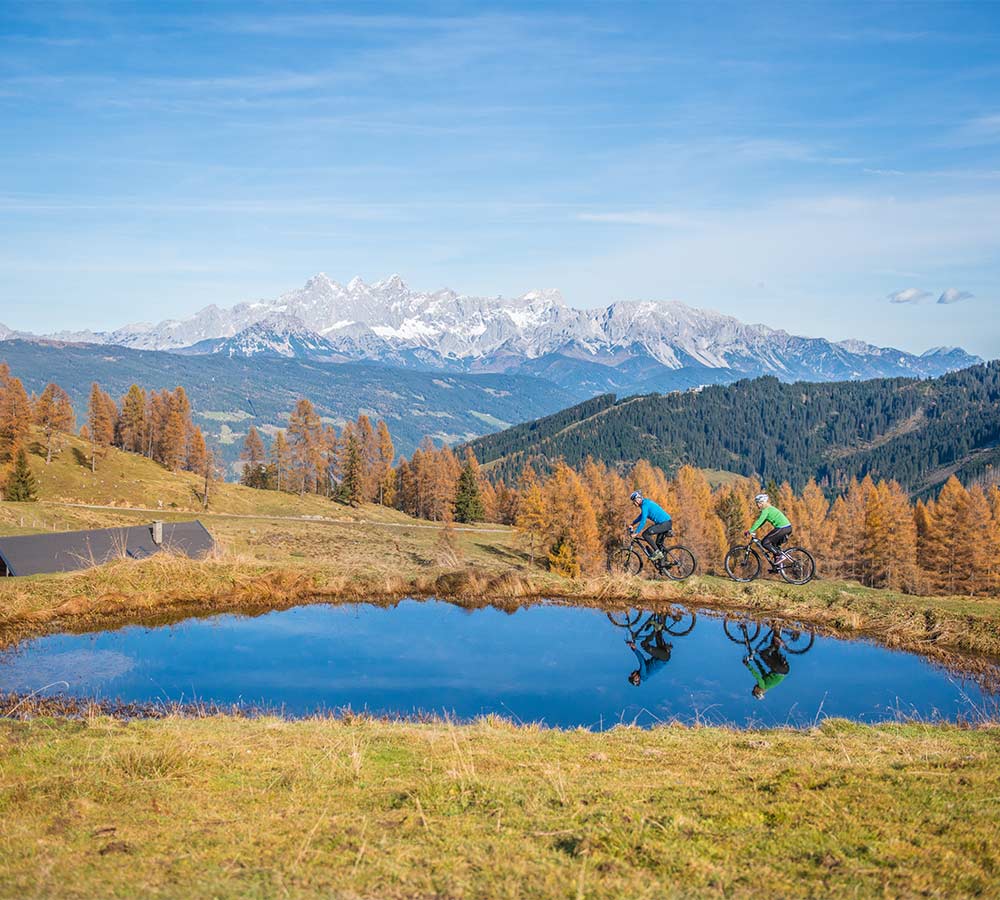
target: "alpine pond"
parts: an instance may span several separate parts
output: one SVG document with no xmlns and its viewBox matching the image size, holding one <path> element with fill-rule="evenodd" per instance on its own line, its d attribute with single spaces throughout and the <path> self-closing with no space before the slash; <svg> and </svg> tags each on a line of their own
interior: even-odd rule
<svg viewBox="0 0 1000 900">
<path fill-rule="evenodd" d="M 0 691 L 67 695 L 133 702 L 234 704 L 296 716 L 324 710 L 353 710 L 393 716 L 444 715 L 466 720 L 488 713 L 551 726 L 603 729 L 622 723 L 649 726 L 670 720 L 738 725 L 809 725 L 824 717 L 839 716 L 867 722 L 906 718 L 963 720 L 995 712 L 998 698 L 983 683 L 949 671 L 912 654 L 888 650 L 869 642 L 819 636 L 803 625 L 712 615 L 677 607 L 665 615 L 636 610 L 614 613 L 556 605 L 538 605 L 507 612 L 493 607 L 471 610 L 445 602 L 404 600 L 396 605 L 308 605 L 252 617 L 222 615 L 158 627 L 133 626 L 89 635 L 55 635 L 28 641 L 0 653 Z"/>
</svg>

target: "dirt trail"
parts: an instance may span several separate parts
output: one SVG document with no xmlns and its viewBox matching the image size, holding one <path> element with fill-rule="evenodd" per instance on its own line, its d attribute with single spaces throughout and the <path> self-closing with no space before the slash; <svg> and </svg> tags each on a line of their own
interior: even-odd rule
<svg viewBox="0 0 1000 900">
<path fill-rule="evenodd" d="M 445 527 L 443 523 L 430 523 L 392 522 L 364 519 L 350 520 L 314 515 L 304 515 L 294 516 L 275 514 L 230 513 L 207 511 L 199 514 L 207 517 L 252 520 L 285 521 L 316 523 L 343 526 L 366 526 L 391 528 L 440 530 Z M 170 514 L 184 514 L 183 510 L 172 510 L 144 507 L 130 507 L 76 503 L 65 501 L 41 501 L 39 505 L 58 507 L 110 511 L 122 513 L 143 512 L 159 515 Z M 508 534 L 510 529 L 502 528 L 483 528 L 467 526 L 453 526 L 455 531 L 488 534 Z M 198 511 L 188 511 L 193 515 L 199 515 Z"/>
</svg>

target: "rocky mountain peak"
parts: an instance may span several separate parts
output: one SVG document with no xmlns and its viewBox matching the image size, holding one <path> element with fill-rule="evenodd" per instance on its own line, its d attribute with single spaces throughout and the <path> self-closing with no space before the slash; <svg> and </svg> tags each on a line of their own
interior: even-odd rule
<svg viewBox="0 0 1000 900">
<path fill-rule="evenodd" d="M 819 338 L 800 337 L 676 301 L 639 300 L 615 302 L 599 310 L 581 310 L 567 306 L 561 292 L 551 288 L 531 290 L 517 298 L 470 296 L 447 289 L 427 292 L 412 289 L 397 273 L 368 285 L 357 275 L 343 286 L 320 271 L 301 286 L 275 299 L 222 308 L 212 304 L 184 320 L 166 320 L 154 326 L 134 325 L 109 333 L 74 338 L 144 349 L 177 350 L 194 347 L 229 347 L 218 352 L 316 356 L 387 362 L 396 365 L 488 371 L 517 371 L 549 357 L 573 358 L 613 369 L 623 366 L 716 372 L 710 378 L 772 373 L 786 379 L 822 380 L 900 375 L 934 375 L 979 361 L 959 349 L 938 348 L 918 356 L 853 340 L 835 343 Z"/>
</svg>

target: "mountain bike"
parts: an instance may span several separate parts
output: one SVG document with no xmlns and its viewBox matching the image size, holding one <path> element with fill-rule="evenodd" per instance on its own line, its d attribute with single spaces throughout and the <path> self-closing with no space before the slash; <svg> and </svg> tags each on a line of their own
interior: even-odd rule
<svg viewBox="0 0 1000 900">
<path fill-rule="evenodd" d="M 681 607 L 676 607 L 665 613 L 649 613 L 645 621 L 640 621 L 647 611 L 633 608 L 622 611 L 608 612 L 606 614 L 609 620 L 618 627 L 628 628 L 631 635 L 631 640 L 635 641 L 648 630 L 655 630 L 658 626 L 664 631 L 674 636 L 684 636 L 692 631 L 696 623 L 696 614 Z"/>
<path fill-rule="evenodd" d="M 647 543 L 636 534 L 630 534 L 630 540 L 610 553 L 608 560 L 608 571 L 615 574 L 628 574 L 635 575 L 641 572 L 646 561 L 660 575 L 665 576 L 673 580 L 683 580 L 695 572 L 696 560 L 693 553 L 681 544 L 663 548 L 663 557 L 659 560 L 652 560 L 652 551 Z"/>
<path fill-rule="evenodd" d="M 814 632 L 798 623 L 790 623 L 783 625 L 768 622 L 765 634 L 759 639 L 761 632 L 761 622 L 743 617 L 734 620 L 727 616 L 724 620 L 724 631 L 727 637 L 735 643 L 745 645 L 748 655 L 758 652 L 771 644 L 776 634 L 779 639 L 782 649 L 788 653 L 800 655 L 806 653 L 813 645 L 815 638 Z"/>
<path fill-rule="evenodd" d="M 790 584 L 803 585 L 809 582 L 815 575 L 815 561 L 808 551 L 800 547 L 791 547 L 773 552 L 754 536 L 747 545 L 733 545 L 725 556 L 724 566 L 729 577 L 738 582 L 750 582 L 760 576 L 762 567 L 761 553 L 770 562 L 770 572 L 780 574 L 783 579 Z"/>
</svg>

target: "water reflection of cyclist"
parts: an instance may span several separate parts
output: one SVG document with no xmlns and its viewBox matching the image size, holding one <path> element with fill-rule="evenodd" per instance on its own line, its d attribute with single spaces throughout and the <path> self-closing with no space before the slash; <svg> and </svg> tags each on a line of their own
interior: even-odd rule
<svg viewBox="0 0 1000 900">
<path fill-rule="evenodd" d="M 776 629 L 772 634 L 770 643 L 762 649 L 756 649 L 743 658 L 743 662 L 755 679 L 756 684 L 752 691 L 752 695 L 759 700 L 763 700 L 767 691 L 781 683 L 789 673 L 790 669 L 787 659 L 782 651 L 784 644 Z"/>
<path fill-rule="evenodd" d="M 670 660 L 673 645 L 663 639 L 663 626 L 660 622 L 641 642 L 641 646 L 648 657 L 636 647 L 634 639 L 627 641 L 628 645 L 639 661 L 639 668 L 632 671 L 628 677 L 630 683 L 637 686 L 645 679 L 649 678 L 658 671 Z"/>
</svg>

